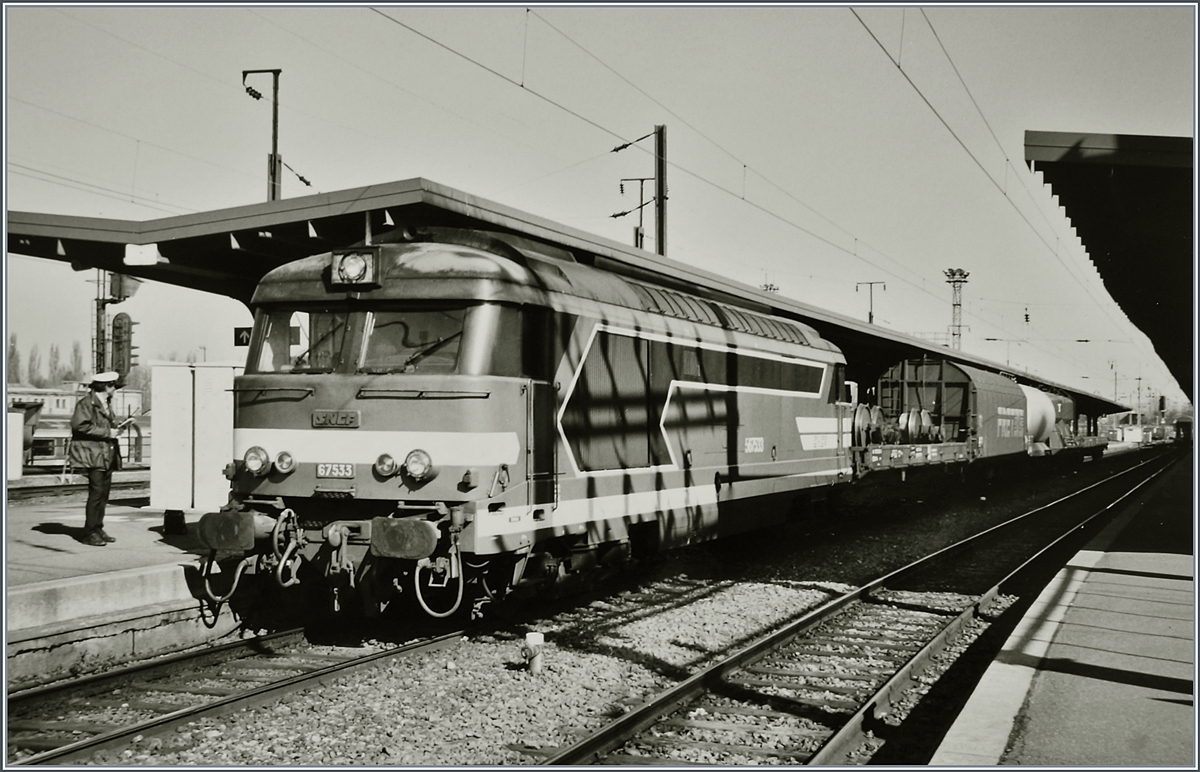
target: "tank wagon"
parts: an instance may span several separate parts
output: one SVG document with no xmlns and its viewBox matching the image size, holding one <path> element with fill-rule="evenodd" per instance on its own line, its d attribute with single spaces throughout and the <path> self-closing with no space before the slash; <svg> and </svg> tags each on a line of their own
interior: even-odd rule
<svg viewBox="0 0 1200 772">
<path fill-rule="evenodd" d="M 901 363 L 876 384 L 877 406 L 859 405 L 840 350 L 807 325 L 607 272 L 577 261 L 571 252 L 522 236 L 461 228 L 426 227 L 388 232 L 367 246 L 336 250 L 286 264 L 266 274 L 252 297 L 255 320 L 245 373 L 234 384 L 234 458 L 224 471 L 232 483 L 229 504 L 199 521 L 200 537 L 212 551 L 204 573 L 210 599 L 229 599 L 246 573 L 270 577 L 283 588 L 302 583 L 327 591 L 334 609 L 358 608 L 370 614 L 406 593 L 431 617 L 453 615 L 468 598 L 497 599 L 519 586 L 553 583 L 645 550 L 666 549 L 778 523 L 796 498 L 851 480 L 872 469 L 1055 450 L 1054 428 L 1071 421 L 1066 403 L 981 370 L 935 362 Z M 224 595 L 210 589 L 215 559 L 242 554 Z"/>
</svg>

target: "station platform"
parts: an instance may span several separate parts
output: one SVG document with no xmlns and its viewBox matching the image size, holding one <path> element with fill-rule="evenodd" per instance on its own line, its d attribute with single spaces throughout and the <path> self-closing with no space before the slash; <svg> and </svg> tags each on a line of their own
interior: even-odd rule
<svg viewBox="0 0 1200 772">
<path fill-rule="evenodd" d="M 1196 766 L 1194 535 L 1194 456 L 1190 452 L 1153 482 L 1126 499 L 1117 518 L 1068 562 L 1032 605 L 984 676 L 929 764 L 947 766 L 1011 765 L 1104 767 L 1113 766 Z"/>
<path fill-rule="evenodd" d="M 77 624 L 79 620 L 101 617 L 111 620 L 162 605 L 197 606 L 185 580 L 184 566 L 195 566 L 206 552 L 191 533 L 174 535 L 164 533 L 164 512 L 149 509 L 145 492 L 113 489 L 106 512 L 105 530 L 118 541 L 99 548 L 82 543 L 86 492 L 75 492 L 55 497 L 6 502 L 5 513 L 6 589 L 6 626 L 9 644 Z M 11 488 L 52 485 L 59 479 L 55 476 L 29 476 L 9 484 Z M 149 471 L 115 472 L 114 482 L 148 482 Z M 194 524 L 199 514 L 185 515 Z"/>
</svg>

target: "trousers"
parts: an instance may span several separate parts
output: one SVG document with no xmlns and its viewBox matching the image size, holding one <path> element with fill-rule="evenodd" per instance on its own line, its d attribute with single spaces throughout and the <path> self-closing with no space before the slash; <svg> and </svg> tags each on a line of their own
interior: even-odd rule
<svg viewBox="0 0 1200 772">
<path fill-rule="evenodd" d="M 88 495 L 85 507 L 85 533 L 89 533 L 102 527 L 111 486 L 112 476 L 112 470 L 105 468 L 87 468 Z"/>
</svg>

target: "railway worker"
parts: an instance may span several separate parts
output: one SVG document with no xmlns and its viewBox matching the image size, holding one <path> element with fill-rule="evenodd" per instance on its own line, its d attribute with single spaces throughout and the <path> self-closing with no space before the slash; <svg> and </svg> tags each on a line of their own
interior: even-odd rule
<svg viewBox="0 0 1200 772">
<path fill-rule="evenodd" d="M 118 386 L 119 374 L 111 371 L 98 373 L 92 378 L 89 391 L 76 403 L 71 421 L 72 432 L 69 459 L 72 468 L 86 475 L 88 482 L 88 495 L 85 511 L 84 543 L 91 546 L 103 546 L 116 540 L 104 531 L 103 523 L 113 472 L 120 469 L 122 463 L 117 438 L 124 425 L 118 425 L 112 410 L 112 398 Z"/>
</svg>

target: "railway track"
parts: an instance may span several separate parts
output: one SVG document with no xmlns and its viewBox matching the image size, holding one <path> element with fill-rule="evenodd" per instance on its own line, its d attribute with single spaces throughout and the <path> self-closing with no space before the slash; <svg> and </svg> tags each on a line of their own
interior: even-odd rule
<svg viewBox="0 0 1200 772">
<path fill-rule="evenodd" d="M 49 485 L 35 485 L 24 487 L 9 487 L 7 493 L 7 499 L 10 503 L 42 499 L 53 499 L 84 494 L 87 492 L 87 483 L 66 482 Z M 113 479 L 109 495 L 136 491 L 148 496 L 149 490 L 149 483 L 145 480 L 118 480 Z"/>
<path fill-rule="evenodd" d="M 1121 500 L 1168 468 L 1170 460 L 1157 457 L 1048 505 L 1037 508 L 842 595 L 791 624 L 740 649 L 567 748 L 543 754 L 548 765 L 602 764 L 667 765 L 694 764 L 864 764 L 880 746 L 893 708 L 967 626 L 998 617 L 1013 599 L 1007 593 L 1043 582 L 1048 565 L 1056 568 L 1079 541 L 1095 532 Z"/>
<path fill-rule="evenodd" d="M 977 616 L 997 614 L 1006 600 L 1002 592 L 1012 581 L 998 582 L 997 570 L 1012 576 L 1034 550 L 1029 544 L 1052 541 L 1085 519 L 1057 502 L 950 548 L 837 599 L 769 639 L 740 650 L 746 656 L 715 665 L 672 690 L 674 711 L 665 711 L 618 742 L 614 738 L 565 757 L 572 749 L 552 748 L 543 754 L 551 763 L 685 763 L 688 754 L 707 763 L 823 763 L 821 754 L 845 753 L 852 762 L 863 759 L 886 732 L 893 705 L 958 631 L 978 623 Z M 425 643 L 363 656 L 304 645 L 281 636 L 253 640 L 260 651 L 229 651 L 201 666 L 180 659 L 142 672 L 124 672 L 120 685 L 97 678 L 68 685 L 69 697 L 51 704 L 52 692 L 11 695 L 9 703 L 9 763 L 51 764 L 90 759 L 98 751 L 122 751 L 139 734 L 167 752 L 182 736 L 171 732 L 192 722 L 275 701 L 287 693 L 394 657 L 454 643 L 463 633 L 457 631 Z M 1118 495 L 1109 493 L 1110 482 L 1138 474 L 1128 471 L 1070 497 L 1095 513 Z M 615 723 L 628 729 L 631 715 L 650 716 L 646 702 Z M 971 541 L 986 543 L 986 552 L 969 552 Z M 739 739 L 738 732 L 753 731 L 749 739 Z"/>
<path fill-rule="evenodd" d="M 8 764 L 13 765 L 59 764 L 86 760 L 99 750 L 124 748 L 136 736 L 161 738 L 190 722 L 272 702 L 287 694 L 360 669 L 376 666 L 389 659 L 432 650 L 457 642 L 463 632 L 455 631 L 411 643 L 360 654 L 337 652 L 305 642 L 300 631 L 287 631 L 123 669 L 118 673 L 100 675 L 9 696 L 8 707 Z"/>
</svg>

